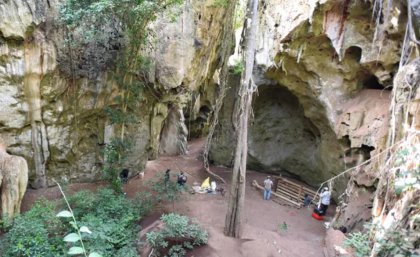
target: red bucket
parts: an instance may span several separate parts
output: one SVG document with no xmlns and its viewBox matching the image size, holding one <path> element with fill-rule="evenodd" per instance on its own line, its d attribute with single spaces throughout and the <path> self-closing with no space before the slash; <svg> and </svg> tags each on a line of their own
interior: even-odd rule
<svg viewBox="0 0 420 257">
<path fill-rule="evenodd" d="M 313 218 L 317 220 L 323 220 L 323 217 L 319 215 L 314 212 L 313 211 L 312 216 Z"/>
</svg>

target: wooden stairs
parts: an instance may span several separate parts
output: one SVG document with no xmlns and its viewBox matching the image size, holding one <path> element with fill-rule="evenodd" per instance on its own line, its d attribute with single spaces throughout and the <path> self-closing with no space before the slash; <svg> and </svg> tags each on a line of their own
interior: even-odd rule
<svg viewBox="0 0 420 257">
<path fill-rule="evenodd" d="M 274 177 L 275 181 L 274 186 L 275 184 L 274 192 L 271 194 L 275 197 L 271 198 L 276 202 L 281 204 L 289 205 L 294 207 L 299 208 L 303 206 L 304 198 L 305 193 L 312 199 L 312 203 L 317 203 L 319 199 L 319 195 L 312 189 L 287 179 L 280 176 Z M 252 185 L 259 189 L 264 190 L 263 186 L 261 186 L 254 180 Z"/>
</svg>

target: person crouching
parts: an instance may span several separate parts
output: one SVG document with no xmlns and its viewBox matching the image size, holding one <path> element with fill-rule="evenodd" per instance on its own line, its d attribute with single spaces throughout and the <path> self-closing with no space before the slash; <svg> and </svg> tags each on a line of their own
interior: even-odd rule
<svg viewBox="0 0 420 257">
<path fill-rule="evenodd" d="M 180 186 L 184 186 L 187 181 L 187 177 L 183 174 L 185 173 L 181 171 L 179 175 L 178 174 L 177 182 Z"/>
</svg>

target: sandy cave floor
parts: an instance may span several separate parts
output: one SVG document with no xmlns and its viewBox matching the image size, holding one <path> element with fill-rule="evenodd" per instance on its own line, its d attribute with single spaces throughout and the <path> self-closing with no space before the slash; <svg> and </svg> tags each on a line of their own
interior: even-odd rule
<svg viewBox="0 0 420 257">
<path fill-rule="evenodd" d="M 248 171 L 246 185 L 246 202 L 245 223 L 243 239 L 235 239 L 224 236 L 223 229 L 228 199 L 227 195 L 195 194 L 183 193 L 182 201 L 175 203 L 175 211 L 197 219 L 209 232 L 209 240 L 208 245 L 198 248 L 191 252 L 186 256 L 219 257 L 269 257 L 273 256 L 292 257 L 324 257 L 324 238 L 326 232 L 322 222 L 311 218 L 311 210 L 307 208 L 298 209 L 278 204 L 272 201 L 263 201 L 262 193 L 251 186 L 251 181 L 256 180 L 261 184 L 266 175 L 260 172 Z M 144 171 L 144 177 L 137 176 L 129 180 L 124 189 L 128 196 L 132 197 L 138 192 L 144 190 L 144 182 L 154 177 L 156 172 L 162 172 L 168 168 L 175 171 L 171 173 L 174 180 L 177 171 L 181 169 L 187 172 L 189 186 L 196 182 L 200 182 L 208 176 L 199 157 L 203 147 L 204 139 L 199 139 L 191 142 L 189 146 L 189 153 L 184 156 L 163 156 L 148 162 Z M 28 189 L 22 204 L 22 211 L 28 210 L 37 198 L 44 197 L 51 199 L 56 199 L 61 197 L 57 187 L 37 190 Z M 82 189 L 94 189 L 104 183 L 79 183 L 68 186 L 68 191 L 78 191 Z M 159 218 L 160 212 L 172 211 L 172 205 L 156 211 L 140 223 L 144 226 Z M 222 167 L 212 167 L 211 169 L 229 182 L 230 178 L 230 169 Z M 276 227 L 284 221 L 288 227 L 287 232 L 279 234 Z M 229 185 L 220 185 L 227 190 Z M 330 207 L 328 217 L 332 216 Z"/>
</svg>

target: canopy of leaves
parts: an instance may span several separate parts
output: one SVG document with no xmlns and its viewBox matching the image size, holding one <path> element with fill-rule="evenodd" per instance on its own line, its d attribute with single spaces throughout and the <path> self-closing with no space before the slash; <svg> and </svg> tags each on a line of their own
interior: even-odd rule
<svg viewBox="0 0 420 257">
<path fill-rule="evenodd" d="M 112 21 L 122 28 L 131 40 L 135 39 L 135 37 L 139 36 L 138 32 L 143 31 L 144 33 L 147 24 L 156 18 L 156 14 L 174 4 L 178 4 L 184 2 L 181 0 L 156 0 L 152 1 L 142 0 L 68 0 L 60 7 L 60 15 L 61 19 L 70 29 L 74 29 L 78 27 L 82 27 L 88 32 L 95 34 L 99 33 L 101 29 L 100 25 Z"/>
</svg>

